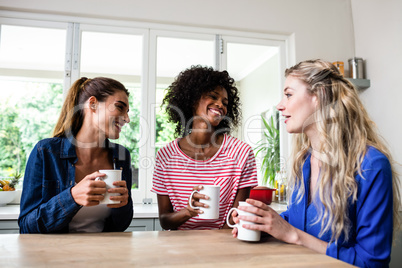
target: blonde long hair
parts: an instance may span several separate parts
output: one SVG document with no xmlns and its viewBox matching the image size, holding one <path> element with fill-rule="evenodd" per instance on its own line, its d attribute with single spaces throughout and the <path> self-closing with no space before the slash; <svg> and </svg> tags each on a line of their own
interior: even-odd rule
<svg viewBox="0 0 402 268">
<path fill-rule="evenodd" d="M 320 178 L 317 183 L 317 195 L 324 206 L 317 206 L 319 214 L 315 223 L 322 222 L 320 236 L 331 229 L 332 235 L 331 241 L 337 241 L 342 233 L 347 241 L 351 224 L 348 214 L 348 206 L 350 201 L 355 202 L 357 198 L 358 187 L 355 177 L 356 173 L 362 175 L 361 165 L 368 146 L 374 147 L 384 154 L 390 162 L 392 170 L 394 238 L 400 224 L 398 212 L 400 201 L 399 182 L 393 159 L 383 140 L 377 132 L 376 124 L 370 119 L 366 110 L 360 100 L 356 88 L 340 74 L 336 67 L 329 62 L 318 60 L 311 60 L 301 62 L 285 71 L 285 76 L 291 76 L 301 80 L 307 84 L 309 93 L 318 97 L 319 106 L 313 118 L 320 136 L 321 147 L 318 151 L 323 152 L 324 158 L 321 162 Z M 290 195 L 298 188 L 297 202 L 300 201 L 305 191 L 303 183 L 302 167 L 306 157 L 311 152 L 311 143 L 304 133 L 294 135 L 292 174 L 289 181 Z M 313 196 L 311 200 L 315 200 L 317 196 Z"/>
<path fill-rule="evenodd" d="M 112 95 L 117 91 L 124 91 L 129 96 L 128 90 L 119 82 L 113 79 L 104 77 L 98 77 L 90 79 L 83 77 L 74 82 L 74 83 L 70 89 L 63 104 L 62 109 L 53 133 L 53 137 L 75 137 L 82 126 L 84 118 L 83 107 L 84 103 L 93 95 L 99 102 L 105 101 L 108 96 Z"/>
</svg>

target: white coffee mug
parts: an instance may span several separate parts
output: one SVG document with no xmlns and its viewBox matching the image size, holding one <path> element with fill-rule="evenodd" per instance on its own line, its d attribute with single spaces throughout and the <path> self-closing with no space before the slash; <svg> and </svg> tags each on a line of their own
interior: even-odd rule
<svg viewBox="0 0 402 268">
<path fill-rule="evenodd" d="M 240 220 L 238 224 L 232 225 L 229 221 L 230 216 L 233 210 L 237 211 L 238 215 L 247 216 L 255 216 L 255 214 L 241 210 L 237 208 L 231 208 L 228 213 L 227 216 L 226 221 L 228 225 L 228 226 L 232 228 L 237 227 L 238 230 L 237 237 L 239 240 L 248 241 L 259 241 L 261 236 L 261 231 L 255 230 L 250 230 L 242 227 L 243 224 L 255 224 L 255 223 L 242 220 Z M 240 201 L 238 206 L 247 206 L 252 207 L 254 206 L 244 201 Z"/>
<path fill-rule="evenodd" d="M 96 180 L 101 180 L 105 182 L 106 184 L 106 192 L 104 195 L 104 199 L 99 203 L 102 204 L 119 204 L 120 202 L 121 201 L 111 200 L 110 199 L 111 196 L 117 196 L 121 194 L 117 193 L 107 193 L 108 189 L 117 187 L 113 185 L 113 182 L 117 181 L 121 181 L 122 174 L 122 170 L 99 170 L 100 173 L 103 173 L 107 175 L 103 177 L 97 177 Z"/>
<path fill-rule="evenodd" d="M 203 185 L 203 189 L 199 190 L 194 190 L 191 194 L 189 198 L 189 202 L 190 206 L 194 209 L 201 209 L 204 213 L 198 215 L 199 218 L 204 219 L 219 219 L 219 206 L 220 190 L 220 186 L 216 185 Z M 194 193 L 198 193 L 203 194 L 209 197 L 209 199 L 200 199 L 199 203 L 200 202 L 201 202 L 208 205 L 209 207 L 208 208 L 200 207 L 194 207 L 192 204 L 191 200 L 194 194 Z"/>
</svg>

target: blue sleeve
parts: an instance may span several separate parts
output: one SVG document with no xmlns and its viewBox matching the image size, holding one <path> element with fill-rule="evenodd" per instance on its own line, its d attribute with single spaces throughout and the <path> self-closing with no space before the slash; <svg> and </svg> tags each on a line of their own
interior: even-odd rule
<svg viewBox="0 0 402 268">
<path fill-rule="evenodd" d="M 289 214 L 288 210 L 285 211 L 280 214 L 280 215 L 282 218 L 288 222 L 289 222 Z"/>
<path fill-rule="evenodd" d="M 59 188 L 58 180 L 45 180 L 49 176 L 53 175 L 47 173 L 51 172 L 46 167 L 43 152 L 38 143 L 31 153 L 27 163 L 23 183 L 23 189 L 21 198 L 20 211 L 18 222 L 20 229 L 20 233 L 41 233 L 64 232 L 68 231 L 68 225 L 72 218 L 81 207 L 75 202 L 71 194 L 71 186 L 57 194 L 56 193 Z"/>
<path fill-rule="evenodd" d="M 117 167 L 118 168 L 123 167 L 123 173 L 122 178 L 126 181 L 129 197 L 128 202 L 125 206 L 118 208 L 113 208 L 111 212 L 111 216 L 105 221 L 104 232 L 121 232 L 126 230 L 131 223 L 133 219 L 133 206 L 131 194 L 132 180 L 131 158 L 127 149 L 126 152 L 126 159 L 128 160 L 123 161 L 122 165 Z"/>
<path fill-rule="evenodd" d="M 329 244 L 327 248 L 326 254 L 333 257 L 360 267 L 388 267 L 392 245 L 393 223 L 393 205 L 392 182 L 392 172 L 390 164 L 387 158 L 383 154 L 378 154 L 373 156 L 365 167 L 363 164 L 363 178 L 358 175 L 356 177 L 359 189 L 356 204 L 356 226 L 353 226 L 356 236 L 353 242 L 349 242 L 348 246 L 344 246 L 333 243 Z"/>
</svg>

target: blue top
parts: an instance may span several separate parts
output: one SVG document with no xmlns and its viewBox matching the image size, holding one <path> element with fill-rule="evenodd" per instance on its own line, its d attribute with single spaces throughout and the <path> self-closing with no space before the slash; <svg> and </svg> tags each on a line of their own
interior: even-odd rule
<svg viewBox="0 0 402 268">
<path fill-rule="evenodd" d="M 344 241 L 343 235 L 335 242 L 328 244 L 326 252 L 327 255 L 360 267 L 388 267 L 390 260 L 393 230 L 393 207 L 392 174 L 390 163 L 386 156 L 373 147 L 369 147 L 362 163 L 362 171 L 363 179 L 358 173 L 355 177 L 358 185 L 357 201 L 354 203 L 349 202 L 349 217 L 351 221 L 351 229 L 349 237 L 349 241 Z M 296 203 L 297 190 L 295 190 L 287 210 L 280 215 L 293 226 L 316 237 L 324 241 L 329 242 L 332 234 L 331 230 L 318 237 L 321 229 L 321 223 L 312 225 L 317 215 L 317 210 L 314 204 L 308 204 L 309 187 L 311 167 L 310 164 L 310 155 L 308 155 L 303 166 L 303 175 L 304 179 L 305 193 L 300 203 Z"/>
<path fill-rule="evenodd" d="M 78 159 L 76 153 L 75 146 L 66 138 L 50 138 L 39 141 L 32 151 L 28 160 L 23 181 L 23 189 L 21 198 L 20 211 L 18 222 L 20 229 L 20 233 L 65 233 L 69 232 L 69 223 L 81 207 L 74 200 L 71 194 L 71 189 L 75 184 L 75 164 Z M 129 195 L 128 204 L 122 207 L 111 209 L 111 214 L 105 221 L 104 232 L 119 231 L 124 231 L 129 225 L 133 217 L 133 206 L 131 196 L 131 192 L 132 176 L 130 155 L 127 149 L 120 145 L 112 143 L 106 140 L 105 147 L 110 149 L 113 157 L 113 161 L 116 169 L 122 169 L 122 178 L 126 181 Z"/>
</svg>

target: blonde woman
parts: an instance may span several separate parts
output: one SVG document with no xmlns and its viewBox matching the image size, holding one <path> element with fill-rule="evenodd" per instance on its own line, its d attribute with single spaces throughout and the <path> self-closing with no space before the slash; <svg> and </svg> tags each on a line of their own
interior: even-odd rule
<svg viewBox="0 0 402 268">
<path fill-rule="evenodd" d="M 303 61 L 285 71 L 286 79 L 283 98 L 276 108 L 282 112 L 287 131 L 294 134 L 293 163 L 289 184 L 291 197 L 287 211 L 280 215 L 259 201 L 247 200 L 257 208 L 240 207 L 241 209 L 255 213 L 257 217 L 240 216 L 235 218 L 236 223 L 240 219 L 258 223 L 258 225 L 245 225 L 244 228 L 261 230 L 285 242 L 305 246 L 319 252 L 358 266 L 389 266 L 393 234 L 399 225 L 398 210 L 400 199 L 397 176 L 390 153 L 377 133 L 374 124 L 370 119 L 358 96 L 355 87 L 341 75 L 331 63 L 320 60 Z M 233 230 L 234 237 L 238 230 Z"/>
<path fill-rule="evenodd" d="M 129 108 L 128 97 L 130 92 L 119 82 L 109 78 L 100 77 L 89 79 L 83 77 L 75 82 L 69 91 L 53 134 L 53 138 L 45 139 L 38 142 L 31 153 L 26 167 L 18 222 L 20 229 L 20 233 L 55 233 L 78 232 L 99 232 L 124 231 L 132 221 L 133 209 L 130 190 L 132 177 L 130 155 L 127 149 L 120 145 L 112 143 L 108 139 L 118 139 L 122 128 L 125 124 L 130 122 L 128 114 Z M 122 180 L 114 183 L 116 188 L 106 189 L 106 182 L 94 180 L 105 175 L 99 169 L 122 169 Z M 104 205 L 99 205 L 100 201 L 104 199 L 103 193 L 107 192 L 120 194 L 109 198 L 120 203 Z"/>
</svg>

